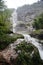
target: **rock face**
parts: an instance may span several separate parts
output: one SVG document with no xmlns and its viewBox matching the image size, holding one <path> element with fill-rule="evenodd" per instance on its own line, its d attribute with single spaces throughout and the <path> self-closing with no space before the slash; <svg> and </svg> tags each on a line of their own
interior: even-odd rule
<svg viewBox="0 0 43 65">
<path fill-rule="evenodd" d="M 18 16 L 18 20 L 20 21 L 24 21 L 24 23 L 28 23 L 33 21 L 34 18 L 43 12 L 43 1 L 38 1 L 38 2 L 31 5 L 25 5 L 21 7 L 20 6 L 17 10 Z"/>
<path fill-rule="evenodd" d="M 25 40 L 23 39 L 18 39 L 18 40 L 14 42 L 14 43 L 9 45 L 7 48 L 0 52 L 0 65 L 15 65 L 16 61 L 16 59 L 18 56 L 18 55 L 15 50 L 17 44 L 21 43 L 21 41 Z"/>
<path fill-rule="evenodd" d="M 0 65 L 12 65 L 9 63 L 8 62 L 4 57 L 1 51 L 0 54 Z"/>
<path fill-rule="evenodd" d="M 28 34 L 32 32 L 33 31 L 33 27 L 31 26 L 26 25 L 28 24 L 21 23 L 19 25 L 18 23 L 15 27 L 15 32 L 22 33 L 28 33 Z"/>
<path fill-rule="evenodd" d="M 33 23 L 35 18 L 40 15 L 41 13 L 43 13 L 43 1 L 39 1 L 31 5 L 24 5 L 24 6 L 20 7 L 17 9 L 16 14 L 17 14 L 17 16 L 15 15 L 15 19 L 14 20 L 16 20 L 15 22 L 16 22 L 16 25 L 14 25 L 15 27 L 13 27 L 13 28 L 15 32 L 18 32 L 18 31 L 21 32 L 22 31 L 22 33 L 28 33 L 28 32 L 31 33 L 34 30 L 32 24 Z M 16 19 L 17 19 L 17 20 Z M 15 24 L 15 23 L 14 23 Z M 28 25 L 29 24 L 29 25 Z M 23 26 L 22 26 L 23 25 Z"/>
</svg>

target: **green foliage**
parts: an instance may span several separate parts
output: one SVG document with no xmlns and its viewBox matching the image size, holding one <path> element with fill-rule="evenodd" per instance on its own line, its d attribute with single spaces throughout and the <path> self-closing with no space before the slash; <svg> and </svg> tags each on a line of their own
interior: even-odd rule
<svg viewBox="0 0 43 65">
<path fill-rule="evenodd" d="M 41 29 L 33 31 L 33 34 L 39 34 L 43 33 L 43 29 Z"/>
<path fill-rule="evenodd" d="M 14 42 L 15 41 L 19 38 L 25 38 L 21 35 L 17 34 L 13 34 L 13 33 L 12 31 L 13 36 L 10 36 L 11 32 L 10 28 L 11 30 L 11 21 L 10 20 L 11 14 L 13 11 L 9 9 L 5 9 L 2 13 L 1 11 L 0 20 L 0 50 L 2 50 L 6 48 L 9 44 Z"/>
<path fill-rule="evenodd" d="M 32 45 L 31 43 L 28 43 L 28 44 L 24 41 L 21 44 L 18 45 L 17 44 L 16 51 L 18 53 L 18 58 L 17 58 L 17 65 L 36 65 L 37 64 L 37 65 L 42 65 L 42 62 L 40 58 L 39 53 L 36 47 L 34 47 L 34 45 Z M 31 55 L 34 50 L 34 52 L 33 55 Z M 18 52 L 19 52 L 19 53 Z"/>
<path fill-rule="evenodd" d="M 15 41 L 19 38 L 24 38 L 22 35 L 18 34 L 13 34 L 11 37 L 9 34 L 5 34 L 1 33 L 0 38 L 0 50 L 2 50 L 6 48 L 7 46 Z"/>
<path fill-rule="evenodd" d="M 11 42 L 13 43 L 14 42 L 14 38 L 8 35 L 2 34 L 4 35 L 0 35 L 0 50 L 2 50 L 6 48 Z"/>
<path fill-rule="evenodd" d="M 10 27 L 11 29 L 11 23 L 10 18 L 13 11 L 7 8 L 5 8 L 4 1 L 2 0 L 0 0 L 0 50 L 2 50 L 6 48 L 9 44 L 15 41 L 15 38 L 9 35 L 9 33 L 11 33 Z"/>
<path fill-rule="evenodd" d="M 40 16 L 35 19 L 34 20 L 33 27 L 36 29 L 43 29 L 43 14 L 40 15 Z"/>
<path fill-rule="evenodd" d="M 28 44 L 24 41 L 22 43 L 17 46 L 17 51 L 18 49 L 25 52 L 30 52 L 30 54 L 33 49 L 32 45 Z M 31 51 L 30 49 L 31 47 Z"/>
<path fill-rule="evenodd" d="M 34 37 L 40 40 L 43 40 L 43 29 L 39 29 L 34 31 L 30 34 L 32 37 Z"/>
<path fill-rule="evenodd" d="M 11 12 L 7 9 L 1 10 L 1 9 L 3 9 L 2 7 L 4 6 L 4 1 L 2 0 L 0 0 L 0 6 L 1 8 L 0 7 L 1 12 L 0 10 L 0 33 L 5 33 L 5 32 L 10 30 L 9 27 L 10 29 L 9 25 L 10 27 L 10 17 L 11 13 L 8 12 Z"/>
</svg>

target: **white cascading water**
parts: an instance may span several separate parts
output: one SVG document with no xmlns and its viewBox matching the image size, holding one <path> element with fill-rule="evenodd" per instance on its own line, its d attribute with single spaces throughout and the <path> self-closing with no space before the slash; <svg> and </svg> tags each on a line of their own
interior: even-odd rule
<svg viewBox="0 0 43 65">
<path fill-rule="evenodd" d="M 41 59 L 43 60 L 43 47 L 39 42 L 38 44 L 38 40 L 34 38 L 27 34 L 23 34 L 25 40 L 28 44 L 30 42 L 31 43 L 37 48 L 38 48 Z"/>
<path fill-rule="evenodd" d="M 15 27 L 17 23 L 17 13 L 15 9 L 12 15 L 13 27 L 13 32 L 15 32 Z"/>
<path fill-rule="evenodd" d="M 43 60 L 43 47 L 39 42 L 38 44 L 38 40 L 34 38 L 27 34 L 22 33 L 22 35 L 23 35 L 26 42 L 29 43 L 29 42 L 33 44 L 34 46 L 38 48 L 41 59 Z M 15 33 L 19 33 L 17 32 L 16 32 L 14 27 L 16 26 L 17 22 L 17 13 L 16 10 L 13 14 L 13 32 Z M 21 34 L 21 33 L 20 32 L 20 34 Z"/>
</svg>

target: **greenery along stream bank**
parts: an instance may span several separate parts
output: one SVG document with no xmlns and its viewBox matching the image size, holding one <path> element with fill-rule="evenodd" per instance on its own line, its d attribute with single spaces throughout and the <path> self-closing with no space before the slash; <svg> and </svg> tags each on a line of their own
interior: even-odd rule
<svg viewBox="0 0 43 65">
<path fill-rule="evenodd" d="M 16 40 L 20 38 L 25 38 L 20 34 L 13 33 L 15 34 L 11 34 L 13 35 L 11 36 L 7 34 L 3 35 L 0 35 L 0 50 L 2 50 L 6 48 L 9 44 L 13 44 Z"/>
<path fill-rule="evenodd" d="M 43 40 L 43 13 L 41 14 L 37 17 L 35 18 L 33 23 L 33 27 L 35 30 L 30 34 L 31 36 L 36 38 L 40 40 Z"/>
<path fill-rule="evenodd" d="M 10 58 L 8 62 L 8 58 L 6 61 L 5 56 L 4 56 L 2 55 L 4 54 L 0 55 L 0 63 L 1 61 L 0 65 L 3 65 L 1 64 L 6 65 L 37 65 L 35 64 L 39 65 L 43 65 L 43 60 L 41 60 L 38 49 L 33 45 L 30 43 L 28 43 L 24 41 L 21 42 L 21 43 L 17 45 L 15 49 L 13 49 L 14 51 L 13 52 L 17 51 L 16 52 L 14 56 L 10 56 L 9 54 Z M 17 56 L 15 55 L 17 54 Z M 10 52 L 10 51 L 9 50 L 9 52 Z M 5 52 L 5 54 L 6 54 L 6 53 Z M 7 54 L 7 56 L 8 56 L 8 55 Z M 15 57 L 16 56 L 16 59 Z"/>
</svg>

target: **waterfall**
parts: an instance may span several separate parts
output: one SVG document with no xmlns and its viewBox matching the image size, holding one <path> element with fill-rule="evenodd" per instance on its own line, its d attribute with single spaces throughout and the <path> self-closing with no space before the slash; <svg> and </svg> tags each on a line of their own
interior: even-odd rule
<svg viewBox="0 0 43 65">
<path fill-rule="evenodd" d="M 17 23 L 17 13 L 15 9 L 12 15 L 13 27 L 13 33 L 15 33 L 15 27 Z"/>
<path fill-rule="evenodd" d="M 26 42 L 29 43 L 29 42 L 33 44 L 36 48 L 38 48 L 41 59 L 43 60 L 43 46 L 39 43 L 38 43 L 37 39 L 34 38 L 27 34 L 25 34 L 21 31 L 20 33 L 15 31 L 17 30 L 15 28 L 17 24 L 18 26 L 17 21 L 17 14 L 16 9 L 13 14 L 13 19 L 12 17 L 13 21 L 13 32 L 21 34 L 23 35 Z"/>
</svg>

